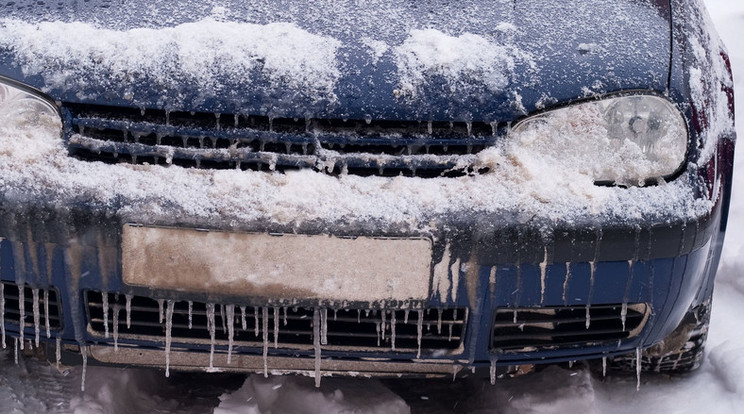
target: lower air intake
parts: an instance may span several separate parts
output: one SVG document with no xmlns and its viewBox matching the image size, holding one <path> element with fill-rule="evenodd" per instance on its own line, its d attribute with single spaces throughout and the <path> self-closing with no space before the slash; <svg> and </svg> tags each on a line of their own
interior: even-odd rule
<svg viewBox="0 0 744 414">
<path fill-rule="evenodd" d="M 497 309 L 494 315 L 491 348 L 495 351 L 530 351 L 540 349 L 552 349 L 560 347 L 580 347 L 632 338 L 638 335 L 647 321 L 650 307 L 644 303 L 625 305 L 597 305 L 587 306 Z"/>
<path fill-rule="evenodd" d="M 20 290 L 18 284 L 2 280 L 0 284 L 0 313 L 5 324 L 21 325 L 21 319 L 25 328 L 37 326 L 42 332 L 48 326 L 50 330 L 59 330 L 61 326 L 61 315 L 57 292 L 53 289 L 41 289 L 25 285 Z"/>
<path fill-rule="evenodd" d="M 211 304 L 200 302 L 174 301 L 171 333 L 173 344 L 210 344 L 210 319 L 214 317 L 216 344 L 227 346 L 231 329 L 235 346 L 261 347 L 265 331 L 269 342 L 281 348 L 300 349 L 312 349 L 314 330 L 313 321 L 316 311 L 320 313 L 319 317 L 328 349 L 384 352 L 393 350 L 404 352 L 418 350 L 419 332 L 422 350 L 455 350 L 460 348 L 468 315 L 467 309 L 459 308 L 414 310 L 324 309 L 297 307 L 263 307 Z M 87 291 L 86 296 L 89 332 L 100 337 L 115 331 L 119 342 L 129 339 L 163 342 L 165 335 L 168 301 L 139 296 L 127 297 L 121 294 Z"/>
</svg>

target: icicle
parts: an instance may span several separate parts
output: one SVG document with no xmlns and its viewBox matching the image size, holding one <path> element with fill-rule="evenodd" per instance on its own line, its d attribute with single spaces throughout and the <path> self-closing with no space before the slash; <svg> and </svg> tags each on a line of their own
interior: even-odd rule
<svg viewBox="0 0 744 414">
<path fill-rule="evenodd" d="M 24 339 L 25 317 L 25 290 L 22 285 L 18 287 L 19 305 L 19 314 L 20 312 L 19 321 L 20 345 L 20 350 L 24 350 Z"/>
<path fill-rule="evenodd" d="M 381 323 L 382 322 L 378 321 L 375 323 L 377 339 L 377 346 L 379 347 L 381 344 Z"/>
<path fill-rule="evenodd" d="M 113 308 L 113 330 L 114 348 L 114 352 L 118 351 L 118 344 L 119 322 L 119 314 L 122 306 L 117 303 Z"/>
<path fill-rule="evenodd" d="M 391 310 L 391 321 L 390 319 L 391 333 L 390 337 L 391 341 L 391 349 L 394 350 L 396 349 L 396 317 L 395 310 Z"/>
<path fill-rule="evenodd" d="M 84 392 L 85 390 L 85 384 L 87 369 L 87 349 L 85 346 L 81 346 L 80 349 L 82 357 L 83 363 L 82 367 L 81 386 L 81 391 Z"/>
<path fill-rule="evenodd" d="M 585 318 L 586 319 L 585 324 L 586 329 L 590 328 L 591 319 L 590 310 L 591 304 L 591 300 L 593 295 L 595 278 L 595 273 L 596 265 L 594 261 L 590 261 L 590 282 L 589 295 L 587 299 Z"/>
<path fill-rule="evenodd" d="M 315 367 L 315 386 L 319 388 L 321 380 L 321 358 L 320 323 L 320 313 L 316 307 L 313 314 L 313 341 L 314 347 Z"/>
<path fill-rule="evenodd" d="M 109 338 L 108 314 L 109 308 L 109 303 L 108 292 L 102 292 L 102 299 L 104 330 L 104 337 Z"/>
<path fill-rule="evenodd" d="M 226 334 L 227 332 L 226 324 L 225 305 L 223 304 L 221 305 L 220 306 L 220 313 L 222 329 L 223 334 Z"/>
<path fill-rule="evenodd" d="M 566 262 L 565 266 L 566 268 L 565 277 L 563 285 L 562 300 L 563 298 L 564 305 L 568 306 L 567 293 L 568 286 L 569 280 L 571 275 L 570 262 Z"/>
<path fill-rule="evenodd" d="M 5 306 L 4 287 L 4 283 L 0 282 L 0 328 L 2 340 L 2 346 L 4 350 L 6 347 L 6 342 L 5 319 Z"/>
<path fill-rule="evenodd" d="M 283 314 L 283 326 L 287 326 L 287 308 L 286 306 L 282 308 Z"/>
<path fill-rule="evenodd" d="M 407 309 L 405 310 L 404 311 L 404 324 L 408 324 L 409 312 L 409 310 Z"/>
<path fill-rule="evenodd" d="M 126 302 L 125 306 L 126 310 L 126 321 L 127 329 L 131 329 L 131 302 L 133 298 L 133 296 L 128 294 L 125 295 Z"/>
<path fill-rule="evenodd" d="M 210 336 L 210 348 L 209 367 L 210 369 L 214 367 L 213 362 L 214 358 L 215 338 L 215 305 L 212 303 L 206 303 L 207 321 L 207 325 Z"/>
<path fill-rule="evenodd" d="M 264 373 L 264 377 L 267 378 L 268 376 L 268 310 L 266 307 L 262 307 L 262 312 L 263 346 L 263 357 Z"/>
<path fill-rule="evenodd" d="M 448 328 L 448 341 L 452 342 L 453 332 L 453 324 L 449 324 Z"/>
<path fill-rule="evenodd" d="M 602 360 L 602 376 L 605 377 L 606 377 L 607 365 L 607 357 L 603 357 Z"/>
<path fill-rule="evenodd" d="M 357 322 L 360 323 L 361 323 L 361 309 L 358 309 L 357 311 L 358 313 L 357 318 Z"/>
<path fill-rule="evenodd" d="M 168 300 L 167 302 L 166 317 L 166 326 L 165 349 L 165 357 L 166 361 L 165 376 L 169 378 L 170 355 L 172 336 L 172 327 L 173 323 L 172 321 L 174 309 L 174 300 Z M 229 360 L 229 354 L 228 356 L 228 362 Z"/>
<path fill-rule="evenodd" d="M 431 120 L 427 122 L 427 131 L 429 135 L 432 135 L 433 133 L 433 123 Z"/>
<path fill-rule="evenodd" d="M 246 331 L 247 329 L 246 312 L 246 308 L 245 306 L 241 306 L 240 308 L 241 316 L 241 326 L 243 331 Z"/>
<path fill-rule="evenodd" d="M 423 329 L 423 311 L 418 309 L 417 314 L 418 312 L 417 331 L 417 358 L 420 358 L 421 354 L 422 337 Z"/>
<path fill-rule="evenodd" d="M 539 264 L 541 273 L 541 305 L 544 305 L 545 298 L 546 282 L 546 274 L 548 258 L 548 252 L 547 245 L 544 249 L 544 256 L 543 261 Z"/>
<path fill-rule="evenodd" d="M 468 136 L 472 136 L 472 123 L 471 121 L 467 121 L 466 124 L 467 134 Z"/>
<path fill-rule="evenodd" d="M 157 299 L 157 301 L 159 309 L 159 323 L 162 324 L 164 320 L 164 308 L 165 300 L 163 299 Z"/>
<path fill-rule="evenodd" d="M 192 329 L 193 323 L 193 303 L 192 301 L 188 301 L 188 329 Z M 128 314 L 130 313 L 128 312 L 127 312 Z"/>
<path fill-rule="evenodd" d="M 333 320 L 336 321 L 337 321 L 337 317 L 338 309 L 334 309 L 334 315 Z"/>
<path fill-rule="evenodd" d="M 513 311 L 513 323 L 515 324 L 517 323 L 518 315 L 518 311 L 519 310 L 515 309 Z"/>
<path fill-rule="evenodd" d="M 641 368 L 642 370 L 641 352 L 642 352 L 640 347 L 636 348 L 636 371 L 637 383 L 636 390 L 640 392 L 641 378 Z"/>
<path fill-rule="evenodd" d="M 437 333 L 440 334 L 441 334 L 442 322 L 443 309 L 439 308 L 438 310 L 437 329 Z"/>
<path fill-rule="evenodd" d="M 621 312 L 621 319 L 623 331 L 625 331 L 626 327 L 626 323 L 628 304 L 628 297 L 630 293 L 630 288 L 632 277 L 634 262 L 634 260 L 628 260 L 628 278 L 626 282 L 625 291 L 623 298 Z M 636 243 L 639 244 L 638 238 L 638 234 L 636 234 Z"/>
<path fill-rule="evenodd" d="M 61 361 L 61 337 L 57 336 L 55 342 L 56 346 L 55 353 L 56 361 L 56 365 L 57 369 L 59 369 Z"/>
<path fill-rule="evenodd" d="M 39 288 L 32 289 L 33 303 L 32 307 L 33 313 L 34 326 L 35 338 L 35 346 L 38 347 L 40 338 L 40 325 L 39 292 Z"/>
<path fill-rule="evenodd" d="M 489 372 L 490 380 L 491 385 L 495 385 L 496 381 L 496 367 L 497 359 L 496 357 L 492 357 L 490 361 L 490 368 Z"/>
<path fill-rule="evenodd" d="M 383 342 L 385 340 L 386 322 L 386 310 L 382 308 L 381 313 L 381 338 Z"/>
<path fill-rule="evenodd" d="M 14 356 L 15 364 L 18 365 L 19 361 L 19 341 L 17 337 L 14 337 L 14 351 L 15 349 Z"/>
<path fill-rule="evenodd" d="M 254 306 L 254 333 L 257 338 L 259 335 L 259 308 Z"/>
<path fill-rule="evenodd" d="M 569 369 L 571 369 L 572 368 L 575 361 L 571 360 L 573 361 L 569 361 L 568 364 Z"/>
<path fill-rule="evenodd" d="M 49 292 L 48 290 L 44 290 L 44 303 L 45 323 L 46 337 L 49 339 L 51 336 L 50 318 L 49 297 Z"/>
<path fill-rule="evenodd" d="M 278 306 L 273 308 L 274 326 L 273 333 L 274 345 L 274 349 L 278 348 L 279 328 L 279 310 Z"/>
<path fill-rule="evenodd" d="M 227 325 L 228 333 L 228 351 L 227 362 L 229 366 L 231 363 L 231 358 L 233 346 L 234 336 L 234 305 L 227 305 L 226 308 Z"/>
<path fill-rule="evenodd" d="M 327 310 L 326 308 L 322 308 L 320 313 L 321 319 L 321 334 L 320 341 L 321 345 L 327 345 Z"/>
</svg>

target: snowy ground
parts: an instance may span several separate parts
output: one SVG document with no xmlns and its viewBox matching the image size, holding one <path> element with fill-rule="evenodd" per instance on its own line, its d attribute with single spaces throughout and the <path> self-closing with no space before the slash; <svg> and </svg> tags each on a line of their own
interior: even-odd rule
<svg viewBox="0 0 744 414">
<path fill-rule="evenodd" d="M 739 275 L 744 266 L 744 235 L 737 230 L 744 226 L 744 192 L 735 191 L 728 234 L 716 290 L 706 359 L 701 369 L 691 375 L 676 377 L 644 375 L 638 392 L 635 377 L 614 376 L 606 380 L 583 364 L 572 368 L 551 367 L 539 373 L 490 385 L 487 380 L 473 380 L 454 383 L 444 382 L 379 381 L 356 379 L 324 379 L 320 389 L 315 389 L 312 378 L 278 377 L 266 379 L 259 376 L 242 377 L 234 376 L 173 375 L 166 381 L 161 371 L 88 367 L 86 392 L 80 392 L 81 368 L 74 368 L 64 373 L 33 359 L 20 360 L 16 366 L 12 352 L 0 356 L 0 411 L 18 413 L 59 412 L 95 413 L 140 413 L 145 412 L 178 413 L 332 413 L 353 412 L 366 413 L 451 412 L 474 413 L 624 413 L 628 412 L 695 413 L 710 411 L 717 413 L 739 413 L 744 403 L 744 334 L 739 316 L 744 314 L 744 279 Z M 729 49 L 736 78 L 738 120 L 744 120 L 744 2 L 727 0 L 706 0 L 719 31 Z M 736 170 L 738 187 L 744 182 L 744 145 L 737 148 Z M 744 123 L 739 122 L 739 136 L 744 137 Z M 406 395 L 408 404 L 399 395 Z"/>
</svg>

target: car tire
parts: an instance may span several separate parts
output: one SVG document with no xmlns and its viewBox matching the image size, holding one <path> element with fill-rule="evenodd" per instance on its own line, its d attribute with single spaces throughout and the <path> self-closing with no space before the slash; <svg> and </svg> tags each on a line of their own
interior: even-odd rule
<svg viewBox="0 0 744 414">
<path fill-rule="evenodd" d="M 703 360 L 704 348 L 707 336 L 710 319 L 711 302 L 710 298 L 688 312 L 675 330 L 662 341 L 644 350 L 641 357 L 641 365 L 642 371 L 649 372 L 678 373 L 688 372 L 699 368 Z M 632 353 L 611 358 L 608 360 L 609 368 L 624 371 L 636 371 L 636 354 Z"/>
</svg>

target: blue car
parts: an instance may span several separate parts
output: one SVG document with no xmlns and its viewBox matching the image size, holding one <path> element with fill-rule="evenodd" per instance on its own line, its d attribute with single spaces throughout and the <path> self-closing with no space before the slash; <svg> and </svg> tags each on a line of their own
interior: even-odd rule
<svg viewBox="0 0 744 414">
<path fill-rule="evenodd" d="M 713 287 L 728 215 L 735 138 L 732 82 L 728 57 L 699 0 L 485 0 L 400 2 L 258 1 L 217 0 L 44 2 L 16 0 L 0 6 L 0 322 L 3 346 L 44 351 L 51 361 L 71 365 L 88 363 L 161 367 L 165 369 L 307 374 L 320 381 L 321 376 L 501 376 L 541 364 L 594 359 L 619 369 L 682 372 L 699 366 L 707 331 Z"/>
</svg>

